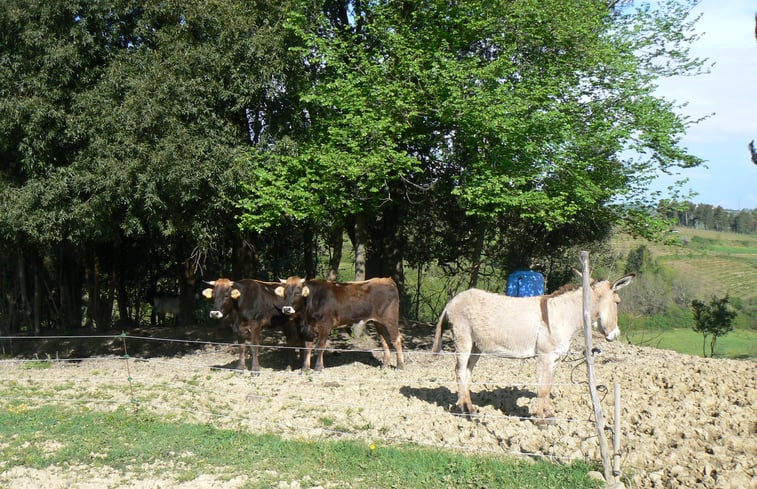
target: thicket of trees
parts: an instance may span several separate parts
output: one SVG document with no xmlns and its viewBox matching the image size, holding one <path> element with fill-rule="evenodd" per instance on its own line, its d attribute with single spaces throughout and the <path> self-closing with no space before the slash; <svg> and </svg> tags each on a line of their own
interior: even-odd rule
<svg viewBox="0 0 757 489">
<path fill-rule="evenodd" d="M 706 204 L 696 204 L 688 202 L 670 204 L 662 202 L 658 209 L 661 214 L 673 219 L 678 226 L 720 231 L 725 231 L 748 234 L 757 233 L 757 209 L 727 210 L 719 206 L 714 206 Z"/>
<path fill-rule="evenodd" d="M 270 279 L 291 274 L 335 276 L 346 235 L 355 248 L 356 276 L 392 275 L 404 287 L 404 266 L 422 270 L 433 262 L 469 273 L 469 285 L 476 285 L 483 264 L 503 270 L 536 265 L 550 276 L 565 273 L 560 260 L 570 248 L 602 242 L 615 226 L 649 237 L 670 225 L 643 196 L 657 171 L 698 166 L 701 162 L 679 146 L 680 136 L 692 122 L 653 92 L 656 77 L 700 71 L 702 63 L 688 56 L 692 22 L 687 16 L 691 1 L 668 1 L 632 7 L 630 2 L 574 1 L 418 1 L 308 0 L 244 1 L 21 0 L 3 3 L 0 18 L 0 331 L 10 332 L 89 327 L 101 329 L 138 322 L 147 293 L 169 289 L 181 295 L 183 321 L 190 321 L 199 279 L 222 276 Z"/>
</svg>

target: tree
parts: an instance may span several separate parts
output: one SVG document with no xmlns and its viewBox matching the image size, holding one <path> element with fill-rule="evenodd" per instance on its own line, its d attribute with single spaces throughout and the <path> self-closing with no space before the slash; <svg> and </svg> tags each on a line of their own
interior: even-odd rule
<svg viewBox="0 0 757 489">
<path fill-rule="evenodd" d="M 642 245 L 637 248 L 629 251 L 626 262 L 625 271 L 626 274 L 634 272 L 635 273 L 644 273 L 653 269 L 655 263 L 653 258 L 651 252 L 646 245 Z"/>
<path fill-rule="evenodd" d="M 739 233 L 754 233 L 757 229 L 756 222 L 752 212 L 747 210 L 742 210 L 735 216 L 735 220 L 734 230 Z"/>
<path fill-rule="evenodd" d="M 255 169 L 243 204 L 242 226 L 259 231 L 278 224 L 310 222 L 323 233 L 334 222 L 366 222 L 372 249 L 400 264 L 406 245 L 402 238 L 416 231 L 404 227 L 404 219 L 415 214 L 411 207 L 436 200 L 463 209 L 464 220 L 449 224 L 469 236 L 457 250 L 475 264 L 486 250 L 481 241 L 497 241 L 500 249 L 520 254 L 519 262 L 546 255 L 566 246 L 602 239 L 616 223 L 634 233 L 649 236 L 669 229 L 669 221 L 657 217 L 651 204 L 637 199 L 658 172 L 697 166 L 702 161 L 680 148 L 680 136 L 693 121 L 677 114 L 675 105 L 654 95 L 654 80 L 661 75 L 697 73 L 702 63 L 688 57 L 686 43 L 692 39 L 684 2 L 662 2 L 658 8 L 614 9 L 599 1 L 574 2 L 568 10 L 560 1 L 494 2 L 361 2 L 345 0 L 329 3 L 324 15 L 293 14 L 289 20 L 294 35 L 302 39 L 301 62 L 311 77 L 299 94 L 304 121 L 290 139 L 271 150 L 257 146 L 249 157 Z M 448 192 L 435 200 L 429 194 L 438 191 Z M 638 158 L 624 156 L 631 150 Z"/>
<path fill-rule="evenodd" d="M 707 337 L 710 336 L 710 357 L 714 356 L 714 351 L 717 338 L 724 335 L 733 330 L 733 321 L 737 315 L 737 312 L 731 309 L 727 294 L 724 298 L 719 298 L 713 296 L 709 304 L 696 300 L 692 301 L 692 309 L 695 322 L 694 331 L 699 332 L 703 334 L 703 356 L 706 356 L 705 348 L 707 341 Z"/>
<path fill-rule="evenodd" d="M 24 310 L 14 315 L 38 332 L 40 321 L 76 328 L 85 323 L 101 328 L 109 328 L 114 304 L 122 321 L 139 309 L 140 290 L 160 272 L 170 273 L 184 299 L 184 321 L 189 320 L 196 276 L 201 265 L 229 273 L 262 272 L 261 249 L 270 249 L 272 240 L 238 230 L 235 219 L 241 180 L 249 180 L 249 169 L 238 156 L 254 142 L 264 141 L 264 132 L 275 134 L 276 121 L 289 114 L 281 82 L 292 65 L 278 30 L 290 6 L 288 2 L 170 2 L 68 2 L 23 0 L 5 5 L 0 14 L 0 62 L 3 66 L 0 79 L 0 242 L 11 258 L 0 258 L 22 281 L 23 287 L 14 287 L 7 303 Z M 87 288 L 87 304 L 82 304 L 82 286 Z"/>
</svg>

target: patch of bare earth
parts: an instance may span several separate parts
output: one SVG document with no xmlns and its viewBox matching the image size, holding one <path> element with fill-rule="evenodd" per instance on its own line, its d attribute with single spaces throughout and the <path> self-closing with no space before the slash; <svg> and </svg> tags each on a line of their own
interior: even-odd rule
<svg viewBox="0 0 757 489">
<path fill-rule="evenodd" d="M 229 371 L 236 357 L 233 347 L 211 344 L 186 355 L 127 361 L 114 356 L 57 363 L 47 370 L 26 369 L 18 362 L 0 362 L 2 381 L 30 382 L 50 388 L 56 399 L 77 399 L 65 403 L 105 410 L 130 401 L 129 376 L 141 409 L 177 420 L 207 423 L 257 433 L 268 432 L 299 440 L 351 438 L 379 445 L 406 442 L 477 453 L 509 454 L 517 458 L 546 457 L 561 461 L 579 459 L 600 460 L 588 394 L 585 366 L 576 352 L 558 367 L 553 397 L 558 418 L 554 425 L 540 431 L 528 418 L 535 404 L 535 361 L 483 357 L 473 372 L 472 396 L 480 415 L 470 420 L 451 413 L 457 394 L 451 351 L 436 358 L 428 354 L 432 333 L 430 327 L 418 326 L 406 332 L 406 367 L 402 370 L 379 368 L 379 354 L 357 351 L 376 348 L 375 332 L 368 327 L 368 336 L 354 340 L 343 334 L 331 343 L 338 351 L 327 353 L 325 372 L 304 374 L 284 370 L 286 351 L 266 350 L 260 358 L 264 369 L 258 377 Z M 596 377 L 608 392 L 602 403 L 607 424 L 613 426 L 613 383 L 621 384 L 621 446 L 623 479 L 627 487 L 650 488 L 757 488 L 757 362 L 750 360 L 703 359 L 667 351 L 594 340 L 603 351 L 595 357 Z M 256 479 L 254 473 L 224 474 L 209 473 L 193 481 L 178 481 L 164 465 L 158 470 L 148 466 L 128 475 L 105 467 L 73 466 L 34 470 L 21 467 L 5 469 L 0 461 L 0 486 L 12 488 L 41 487 L 160 487 L 165 488 L 238 487 Z M 309 481 L 282 481 L 283 487 L 327 487 L 340 481 L 322 481 L 316 473 Z M 28 409 L 54 399 L 27 399 Z M 15 401 L 0 401 L 0 408 L 19 402 Z M 42 449 L 55 450 L 57 443 Z M 578 341 L 573 350 L 582 351 Z"/>
</svg>

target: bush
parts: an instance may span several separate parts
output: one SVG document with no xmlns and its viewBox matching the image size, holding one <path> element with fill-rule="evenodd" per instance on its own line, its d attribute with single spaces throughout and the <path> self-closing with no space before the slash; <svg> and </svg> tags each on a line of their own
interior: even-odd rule
<svg viewBox="0 0 757 489">
<path fill-rule="evenodd" d="M 718 298 L 714 295 L 708 305 L 696 299 L 692 303 L 693 316 L 696 323 L 694 330 L 703 334 L 703 356 L 706 356 L 705 349 L 708 335 L 711 337 L 710 346 L 710 356 L 713 357 L 716 342 L 718 337 L 724 335 L 733 330 L 733 322 L 738 313 L 730 307 L 729 299 L 727 295 L 723 298 Z"/>
</svg>

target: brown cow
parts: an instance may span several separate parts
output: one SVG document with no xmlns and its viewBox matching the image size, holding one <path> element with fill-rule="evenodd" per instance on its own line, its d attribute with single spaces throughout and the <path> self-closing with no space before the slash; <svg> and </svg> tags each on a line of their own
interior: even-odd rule
<svg viewBox="0 0 757 489">
<path fill-rule="evenodd" d="M 274 293 L 279 283 L 265 282 L 249 279 L 233 281 L 226 278 L 220 278 L 214 281 L 206 282 L 213 287 L 203 290 L 203 296 L 209 299 L 214 299 L 214 306 L 210 313 L 210 317 L 216 319 L 228 318 L 240 345 L 239 358 L 237 364 L 238 370 L 245 370 L 245 356 L 247 346 L 252 350 L 251 374 L 256 375 L 260 369 L 258 357 L 261 328 L 282 325 L 289 353 L 289 367 L 295 370 L 296 356 L 295 347 L 304 346 L 295 318 L 282 314 L 283 299 Z"/>
<path fill-rule="evenodd" d="M 389 367 L 391 362 L 391 354 L 388 343 L 395 347 L 397 358 L 397 368 L 403 368 L 402 338 L 399 329 L 399 296 L 397 286 L 391 278 L 376 278 L 360 282 L 332 282 L 319 279 L 307 280 L 294 276 L 283 282 L 276 290 L 276 294 L 284 300 L 283 313 L 298 316 L 310 333 L 310 339 L 305 333 L 305 353 L 302 370 L 310 369 L 310 358 L 313 346 L 312 336 L 317 336 L 319 350 L 315 370 L 320 371 L 324 368 L 323 358 L 324 350 L 332 328 L 356 323 L 360 321 L 373 322 L 376 326 L 384 352 L 383 359 L 383 367 Z"/>
</svg>

